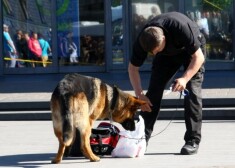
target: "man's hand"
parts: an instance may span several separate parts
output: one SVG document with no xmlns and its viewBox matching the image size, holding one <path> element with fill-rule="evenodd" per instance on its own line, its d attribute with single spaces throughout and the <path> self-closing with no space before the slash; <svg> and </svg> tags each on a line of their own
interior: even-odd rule
<svg viewBox="0 0 235 168">
<path fill-rule="evenodd" d="M 143 94 L 142 94 L 138 96 L 138 98 L 147 102 L 147 104 L 141 106 L 140 109 L 145 112 L 151 112 L 152 111 L 151 107 L 152 105 L 150 101 L 147 96 L 146 96 Z"/>
<path fill-rule="evenodd" d="M 180 91 L 178 92 L 185 90 L 186 88 L 186 86 L 187 82 L 185 78 L 180 78 L 176 79 L 172 87 L 172 91 L 175 92 Z"/>
<path fill-rule="evenodd" d="M 196 74 L 204 62 L 205 60 L 204 56 L 200 47 L 192 56 L 192 58 L 190 63 L 187 69 L 181 78 L 176 79 L 173 88 L 172 86 L 172 91 L 176 92 L 177 91 L 183 91 L 186 87 L 186 85 L 191 78 Z"/>
</svg>

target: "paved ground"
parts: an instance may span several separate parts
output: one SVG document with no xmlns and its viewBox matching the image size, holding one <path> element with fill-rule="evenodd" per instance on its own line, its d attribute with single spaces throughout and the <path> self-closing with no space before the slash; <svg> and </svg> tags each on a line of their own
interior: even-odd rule
<svg viewBox="0 0 235 168">
<path fill-rule="evenodd" d="M 49 163 L 54 156 L 57 151 L 58 143 L 54 135 L 51 121 L 0 121 L 0 167 L 10 168 L 17 167 L 31 168 L 44 167 L 54 167 L 52 168 L 67 167 L 100 168 L 119 168 L 121 167 L 130 168 L 134 167 L 139 168 L 143 167 L 154 168 L 235 168 L 235 147 L 234 143 L 235 137 L 235 121 L 212 120 L 203 122 L 202 133 L 203 136 L 198 155 L 184 156 L 179 154 L 180 149 L 184 143 L 183 136 L 185 129 L 184 122 L 180 120 L 172 121 L 171 123 L 164 132 L 150 139 L 149 145 L 145 155 L 141 158 L 112 158 L 109 156 L 102 157 L 101 162 L 90 162 L 84 158 L 66 158 L 60 165 L 53 165 Z M 158 133 L 162 130 L 169 124 L 170 120 L 161 120 L 156 122 L 154 134 Z"/>
</svg>

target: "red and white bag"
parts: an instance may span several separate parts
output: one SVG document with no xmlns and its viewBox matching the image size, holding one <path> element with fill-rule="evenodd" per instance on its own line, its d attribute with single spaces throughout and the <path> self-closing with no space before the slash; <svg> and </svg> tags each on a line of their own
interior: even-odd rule
<svg viewBox="0 0 235 168">
<path fill-rule="evenodd" d="M 102 122 L 96 127 L 98 128 L 93 128 L 91 134 L 90 138 L 90 142 L 91 148 L 94 153 L 98 155 L 111 155 L 112 150 L 115 148 L 117 143 L 119 139 L 119 129 L 114 125 L 110 123 L 106 122 Z M 75 157 L 79 156 L 83 156 L 83 153 L 81 152 L 80 145 L 81 145 L 80 134 L 77 130 L 76 133 L 76 137 L 75 141 L 71 146 L 66 148 L 65 153 L 65 157 L 71 156 Z"/>
<path fill-rule="evenodd" d="M 139 117 L 139 121 L 136 123 L 136 127 L 135 131 L 130 131 L 124 130 L 126 131 L 120 131 L 119 136 L 120 134 L 120 137 L 116 146 L 112 151 L 111 155 L 113 156 L 111 157 L 128 157 L 130 158 L 139 157 L 143 156 L 146 150 L 145 130 L 145 127 L 143 118 L 140 115 Z"/>
<path fill-rule="evenodd" d="M 116 146 L 117 143 L 119 139 L 119 130 L 115 125 L 105 122 L 101 122 L 96 129 L 92 129 L 92 133 L 90 138 L 90 142 L 91 148 L 94 153 L 98 155 L 110 155 L 112 151 Z"/>
</svg>

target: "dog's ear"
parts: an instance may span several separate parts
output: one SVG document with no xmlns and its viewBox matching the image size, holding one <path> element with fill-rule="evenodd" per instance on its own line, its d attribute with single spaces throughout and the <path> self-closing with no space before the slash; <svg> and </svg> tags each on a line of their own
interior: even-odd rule
<svg viewBox="0 0 235 168">
<path fill-rule="evenodd" d="M 132 99 L 132 107 L 135 109 L 139 109 L 140 107 L 141 106 L 147 104 L 147 102 L 143 100 L 139 99 L 135 97 L 130 98 Z"/>
<path fill-rule="evenodd" d="M 140 107 L 141 106 L 147 104 L 147 102 L 143 100 L 136 98 L 135 99 L 135 105 Z"/>
</svg>

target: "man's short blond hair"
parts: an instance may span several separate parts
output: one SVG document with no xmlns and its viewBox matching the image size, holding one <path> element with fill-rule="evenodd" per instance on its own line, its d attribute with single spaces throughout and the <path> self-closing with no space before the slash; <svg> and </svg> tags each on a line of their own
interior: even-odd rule
<svg viewBox="0 0 235 168">
<path fill-rule="evenodd" d="M 154 26 L 152 26 L 145 28 L 141 33 L 139 39 L 140 44 L 144 50 L 144 51 L 149 52 L 151 52 L 163 42 L 163 38 L 164 34 L 162 28 Z"/>
</svg>

